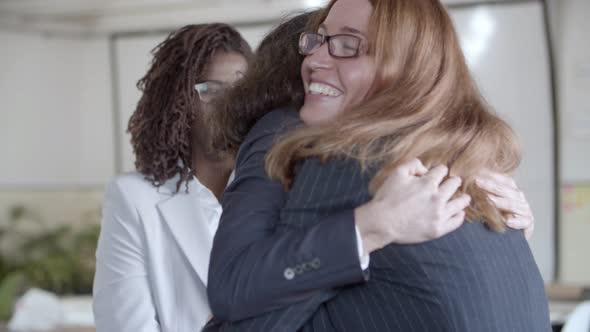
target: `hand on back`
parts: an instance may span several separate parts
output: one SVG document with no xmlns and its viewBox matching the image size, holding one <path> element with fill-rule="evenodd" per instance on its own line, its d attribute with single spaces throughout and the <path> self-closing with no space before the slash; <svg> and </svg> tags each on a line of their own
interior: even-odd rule
<svg viewBox="0 0 590 332">
<path fill-rule="evenodd" d="M 500 173 L 484 170 L 476 177 L 476 182 L 478 186 L 488 192 L 488 196 L 491 202 L 506 215 L 506 225 L 511 228 L 523 230 L 527 239 L 530 239 L 534 230 L 534 218 L 532 210 L 524 194 L 512 177 Z"/>
<path fill-rule="evenodd" d="M 425 242 L 443 236 L 456 229 L 464 222 L 465 214 L 464 210 L 469 204 L 471 200 L 469 196 L 465 194 L 453 197 L 463 182 L 457 177 L 446 178 L 448 174 L 448 168 L 444 166 L 438 166 L 428 170 L 419 160 L 415 159 L 399 166 L 390 174 L 378 190 L 373 200 L 355 210 L 356 223 L 362 236 L 364 249 L 366 254 L 392 243 L 408 244 Z"/>
</svg>

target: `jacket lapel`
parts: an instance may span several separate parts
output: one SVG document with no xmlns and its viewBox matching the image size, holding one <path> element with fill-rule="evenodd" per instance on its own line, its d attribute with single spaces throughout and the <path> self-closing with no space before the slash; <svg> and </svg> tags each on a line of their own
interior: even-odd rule
<svg viewBox="0 0 590 332">
<path fill-rule="evenodd" d="M 201 190 L 198 183 L 193 179 L 189 184 L 189 190 L 187 194 L 183 183 L 179 192 L 164 200 L 157 204 L 158 209 L 171 232 L 178 245 L 192 267 L 204 284 L 207 285 L 207 278 L 209 262 L 209 257 L 212 247 L 213 232 L 210 228 L 206 219 L 200 207 L 199 191 Z M 165 187 L 171 182 L 175 189 L 177 178 L 166 182 Z"/>
</svg>

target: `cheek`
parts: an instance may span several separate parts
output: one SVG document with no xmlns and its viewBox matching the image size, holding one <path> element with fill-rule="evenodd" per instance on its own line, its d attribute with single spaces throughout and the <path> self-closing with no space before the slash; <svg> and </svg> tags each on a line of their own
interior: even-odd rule
<svg viewBox="0 0 590 332">
<path fill-rule="evenodd" d="M 352 105 L 357 104 L 368 97 L 368 94 L 374 81 L 376 73 L 376 68 L 372 61 L 363 61 L 360 65 L 343 72 L 343 78 L 346 82 L 347 90 L 347 103 Z"/>
<path fill-rule="evenodd" d="M 303 81 L 303 82 L 307 83 L 309 78 L 310 72 L 308 60 L 309 57 L 305 57 L 302 63 L 300 71 L 301 77 Z"/>
</svg>

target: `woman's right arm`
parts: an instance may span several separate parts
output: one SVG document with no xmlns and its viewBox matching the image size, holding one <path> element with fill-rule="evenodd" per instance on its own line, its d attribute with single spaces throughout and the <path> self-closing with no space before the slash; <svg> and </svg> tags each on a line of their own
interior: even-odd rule
<svg viewBox="0 0 590 332">
<path fill-rule="evenodd" d="M 109 185 L 105 194 L 101 230 L 96 255 L 96 271 L 93 292 L 93 307 L 97 332 L 125 332 L 129 331 L 148 332 L 161 332 L 147 276 L 147 266 L 144 237 L 138 214 L 128 195 L 119 181 L 115 180 Z"/>
<path fill-rule="evenodd" d="M 224 194 L 222 202 L 223 212 L 213 244 L 208 279 L 208 293 L 210 305 L 215 318 L 222 321 L 236 321 L 255 316 L 309 299 L 319 291 L 363 281 L 364 277 L 359 260 L 354 221 L 354 210 L 349 210 L 333 215 L 310 227 L 304 228 L 276 228 L 286 196 L 281 184 L 268 178 L 265 172 L 265 156 L 290 115 L 284 111 L 276 111 L 267 115 L 256 124 L 241 147 L 236 164 L 236 177 Z M 298 113 L 293 112 L 296 119 Z"/>
<path fill-rule="evenodd" d="M 370 202 L 360 207 L 327 216 L 312 226 L 303 228 L 283 226 L 277 227 L 285 197 L 281 184 L 268 178 L 265 172 L 265 157 L 274 142 L 285 115 L 275 111 L 267 115 L 257 123 L 242 146 L 236 164 L 236 177 L 225 193 L 222 201 L 223 212 L 213 245 L 208 278 L 208 295 L 211 308 L 216 319 L 231 322 L 255 316 L 309 299 L 321 291 L 329 292 L 334 288 L 364 281 L 366 276 L 361 267 L 357 237 L 357 229 L 366 255 L 390 243 L 419 243 L 442 236 L 456 228 L 463 222 L 463 210 L 469 203 L 468 197 L 451 198 L 461 183 L 456 177 L 443 182 L 448 170 L 442 166 L 429 171 L 417 160 L 400 166 L 393 171 Z"/>
</svg>

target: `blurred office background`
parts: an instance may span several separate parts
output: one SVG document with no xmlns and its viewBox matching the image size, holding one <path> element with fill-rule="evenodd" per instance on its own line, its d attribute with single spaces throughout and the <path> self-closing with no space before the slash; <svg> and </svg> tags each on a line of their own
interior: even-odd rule
<svg viewBox="0 0 590 332">
<path fill-rule="evenodd" d="M 90 321 L 89 302 L 77 296 L 90 293 L 93 263 L 93 248 L 97 234 L 104 185 L 116 174 L 133 170 L 133 158 L 126 125 L 139 97 L 135 84 L 145 72 L 151 58 L 149 53 L 170 31 L 187 24 L 219 21 L 234 24 L 254 47 L 269 29 L 287 13 L 321 6 L 325 1 L 316 0 L 0 0 L 0 195 L 0 321 L 8 317 L 11 305 L 1 301 L 22 294 L 23 284 L 39 287 L 57 294 L 74 310 L 71 320 L 83 325 Z M 524 159 L 517 177 L 529 200 L 536 215 L 536 231 L 530 243 L 545 281 L 550 284 L 590 287 L 590 267 L 587 256 L 590 251 L 590 41 L 590 0 L 519 0 L 491 1 L 447 0 L 471 68 L 484 95 L 494 109 L 511 123 L 522 140 Z"/>
</svg>

